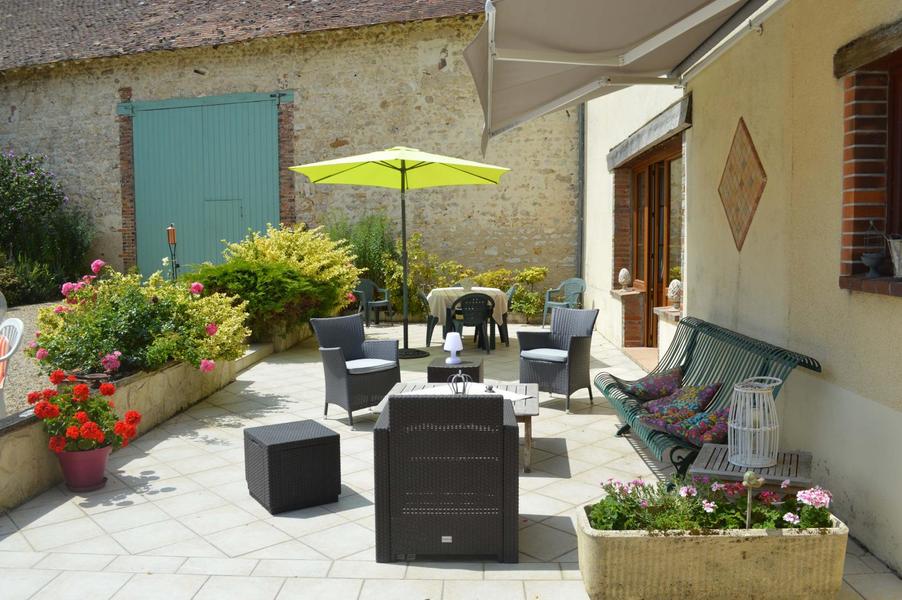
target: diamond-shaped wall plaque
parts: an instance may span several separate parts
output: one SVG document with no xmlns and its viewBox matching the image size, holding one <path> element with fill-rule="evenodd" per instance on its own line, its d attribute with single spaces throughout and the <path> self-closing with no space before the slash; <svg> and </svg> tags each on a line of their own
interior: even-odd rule
<svg viewBox="0 0 902 600">
<path fill-rule="evenodd" d="M 741 251 L 743 245 L 767 181 L 767 177 L 744 120 L 740 117 L 718 189 L 734 239 L 737 249 Z"/>
</svg>

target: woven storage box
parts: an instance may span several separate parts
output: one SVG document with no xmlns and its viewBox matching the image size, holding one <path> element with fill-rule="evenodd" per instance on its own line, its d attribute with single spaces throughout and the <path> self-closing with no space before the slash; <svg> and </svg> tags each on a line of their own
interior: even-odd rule
<svg viewBox="0 0 902 600">
<path fill-rule="evenodd" d="M 314 421 L 307 420 L 244 429 L 246 479 L 250 495 L 263 505 L 271 514 L 337 501 L 340 490 L 340 454 L 339 435 L 326 427 Z"/>
</svg>

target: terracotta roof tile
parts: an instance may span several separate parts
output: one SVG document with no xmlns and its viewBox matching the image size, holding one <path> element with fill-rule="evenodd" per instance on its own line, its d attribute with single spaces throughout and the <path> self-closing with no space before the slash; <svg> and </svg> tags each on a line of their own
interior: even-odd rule
<svg viewBox="0 0 902 600">
<path fill-rule="evenodd" d="M 240 42 L 256 38 L 387 23 L 412 21 L 483 12 L 485 0 L 3 0 L 0 4 L 0 71 L 67 60 L 117 56 L 149 51 L 185 48 Z"/>
</svg>

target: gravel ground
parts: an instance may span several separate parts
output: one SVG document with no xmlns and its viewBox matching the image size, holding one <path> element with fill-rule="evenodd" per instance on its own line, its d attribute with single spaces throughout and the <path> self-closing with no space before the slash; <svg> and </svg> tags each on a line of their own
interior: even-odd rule
<svg viewBox="0 0 902 600">
<path fill-rule="evenodd" d="M 41 389 L 49 385 L 45 377 L 40 371 L 35 361 L 25 355 L 23 351 L 29 341 L 33 340 L 36 327 L 37 314 L 39 309 L 46 306 L 53 306 L 55 302 L 21 306 L 9 308 L 5 318 L 20 318 L 24 324 L 23 342 L 15 355 L 11 358 L 7 377 L 4 387 L 6 410 L 11 414 L 28 406 L 26 396 L 29 391 L 36 389 Z"/>
</svg>

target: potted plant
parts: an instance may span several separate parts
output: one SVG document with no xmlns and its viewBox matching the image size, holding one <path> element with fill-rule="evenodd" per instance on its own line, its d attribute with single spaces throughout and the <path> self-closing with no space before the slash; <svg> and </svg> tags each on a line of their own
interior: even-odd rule
<svg viewBox="0 0 902 600">
<path fill-rule="evenodd" d="M 44 428 L 49 436 L 49 448 L 57 454 L 67 487 L 73 492 L 84 492 L 102 488 L 106 483 L 105 471 L 108 458 L 113 448 L 124 447 L 136 436 L 141 414 L 132 410 L 126 411 L 122 419 L 116 415 L 114 401 L 110 398 L 116 391 L 115 385 L 109 382 L 101 383 L 95 392 L 86 384 L 78 382 L 78 378 L 61 370 L 55 370 L 50 375 L 50 382 L 57 387 L 28 393 L 28 402 L 33 405 L 35 416 L 43 421 Z"/>
<path fill-rule="evenodd" d="M 754 482 L 720 482 L 697 477 L 690 481 L 653 483 L 609 481 L 603 485 L 606 495 L 601 501 L 578 511 L 578 550 L 580 569 L 588 595 L 594 600 L 605 598 L 655 598 L 690 597 L 697 599 L 736 597 L 814 599 L 836 596 L 841 586 L 848 528 L 829 512 L 830 493 L 818 487 L 793 493 L 783 490 L 754 492 Z"/>
</svg>

